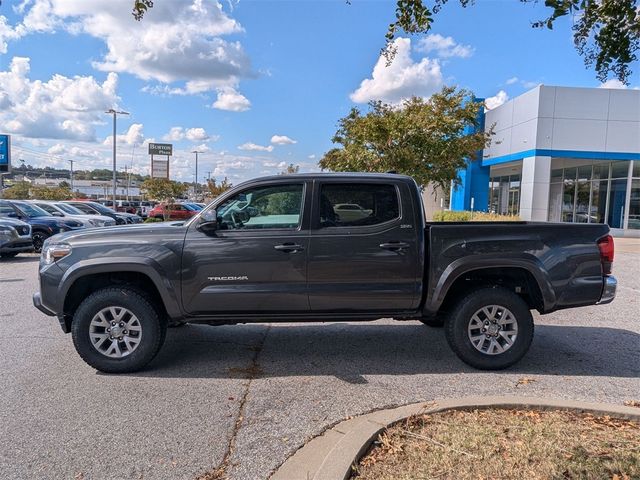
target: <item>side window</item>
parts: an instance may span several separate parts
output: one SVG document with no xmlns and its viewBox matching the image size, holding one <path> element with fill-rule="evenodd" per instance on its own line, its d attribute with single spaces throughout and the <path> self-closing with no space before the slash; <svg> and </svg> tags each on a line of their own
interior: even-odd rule
<svg viewBox="0 0 640 480">
<path fill-rule="evenodd" d="M 396 188 L 389 184 L 326 184 L 321 187 L 320 198 L 320 223 L 322 227 L 361 226 L 372 226 L 390 221 L 399 217 L 399 201 Z"/>
<path fill-rule="evenodd" d="M 57 212 L 57 210 L 53 207 L 51 205 L 45 204 L 37 204 L 37 206 L 41 208 L 47 212 L 52 214 Z"/>
<path fill-rule="evenodd" d="M 15 213 L 13 208 L 7 203 L 0 203 L 0 216 L 8 216 Z"/>
<path fill-rule="evenodd" d="M 218 220 L 221 230 L 245 230 L 268 229 L 293 229 L 299 226 L 301 217 L 303 196 L 303 184 L 280 184 L 274 185 L 257 187 L 244 191 L 227 200 L 217 207 Z"/>
</svg>

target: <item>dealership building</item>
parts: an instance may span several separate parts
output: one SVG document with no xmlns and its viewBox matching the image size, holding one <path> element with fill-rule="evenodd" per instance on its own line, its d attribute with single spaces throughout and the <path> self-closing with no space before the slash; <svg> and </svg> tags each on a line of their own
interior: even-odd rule
<svg viewBox="0 0 640 480">
<path fill-rule="evenodd" d="M 452 190 L 449 201 L 451 210 L 478 210 L 517 215 L 523 220 L 580 223 L 607 223 L 617 236 L 640 236 L 640 90 L 540 86 L 484 114 L 482 129 L 495 128 L 491 143 L 460 175 L 461 184 Z"/>
</svg>

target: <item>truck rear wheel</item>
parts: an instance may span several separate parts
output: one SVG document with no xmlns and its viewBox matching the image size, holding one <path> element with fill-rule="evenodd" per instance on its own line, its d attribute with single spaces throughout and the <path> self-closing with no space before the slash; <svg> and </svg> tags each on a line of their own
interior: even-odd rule
<svg viewBox="0 0 640 480">
<path fill-rule="evenodd" d="M 71 329 L 74 345 L 78 353 L 86 363 L 100 371 L 107 373 L 127 373 L 136 371 L 147 365 L 157 354 L 164 341 L 167 327 L 166 321 L 162 320 L 153 306 L 143 293 L 126 287 L 120 288 L 104 288 L 93 293 L 82 302 L 74 314 Z"/>
<path fill-rule="evenodd" d="M 526 302 L 519 296 L 511 291 L 501 287 L 489 287 L 473 291 L 463 298 L 453 310 L 445 326 L 446 337 L 450 346 L 460 359 L 472 367 L 485 370 L 497 370 L 507 368 L 521 359 L 527 352 L 533 339 L 534 327 L 532 315 Z"/>
</svg>

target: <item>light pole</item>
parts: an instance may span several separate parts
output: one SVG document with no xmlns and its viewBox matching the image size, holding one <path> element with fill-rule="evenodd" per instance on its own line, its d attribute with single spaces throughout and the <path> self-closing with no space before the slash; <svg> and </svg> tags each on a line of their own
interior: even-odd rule
<svg viewBox="0 0 640 480">
<path fill-rule="evenodd" d="M 104 113 L 113 114 L 113 210 L 117 211 L 116 205 L 117 183 L 116 158 L 116 118 L 118 114 L 123 115 L 129 115 L 129 113 L 125 111 L 117 111 L 114 109 L 110 109 Z"/>
<path fill-rule="evenodd" d="M 195 150 L 190 153 L 195 153 L 195 168 L 194 195 L 196 203 L 198 199 L 198 191 L 197 187 L 198 183 L 198 154 L 202 152 Z"/>
</svg>

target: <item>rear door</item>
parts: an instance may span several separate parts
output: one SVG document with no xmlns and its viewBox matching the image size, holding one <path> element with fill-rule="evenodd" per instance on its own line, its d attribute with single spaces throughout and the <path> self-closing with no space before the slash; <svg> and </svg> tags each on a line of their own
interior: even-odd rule
<svg viewBox="0 0 640 480">
<path fill-rule="evenodd" d="M 189 228 L 185 241 L 183 253 L 182 296 L 185 310 L 194 315 L 232 313 L 309 312 L 309 306 L 306 283 L 307 277 L 307 259 L 309 238 L 310 182 L 289 180 L 256 183 L 215 205 L 218 217 L 218 231 L 207 234 L 197 229 L 197 220 Z"/>
<path fill-rule="evenodd" d="M 316 180 L 314 192 L 314 203 L 308 265 L 309 298 L 311 310 L 315 312 L 378 312 L 417 309 L 420 299 L 419 289 L 422 274 L 414 212 L 408 187 L 404 182 L 382 179 L 353 180 Z"/>
</svg>

